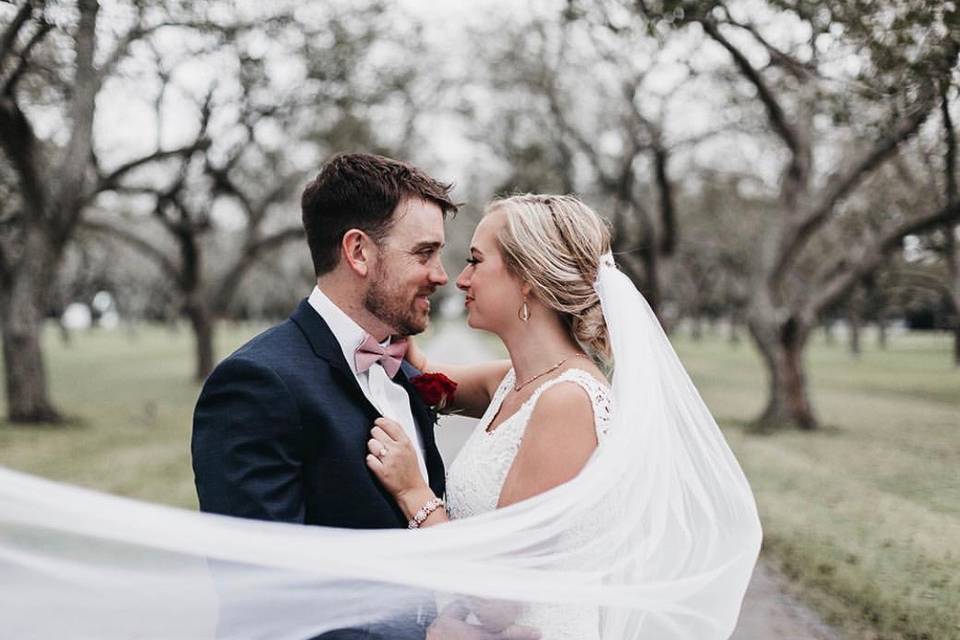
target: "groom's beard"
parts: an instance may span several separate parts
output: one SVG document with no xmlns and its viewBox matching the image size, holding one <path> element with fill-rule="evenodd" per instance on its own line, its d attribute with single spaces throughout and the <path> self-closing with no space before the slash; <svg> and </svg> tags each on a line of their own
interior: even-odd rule
<svg viewBox="0 0 960 640">
<path fill-rule="evenodd" d="M 433 290 L 427 291 L 417 290 L 409 293 L 405 292 L 401 286 L 394 282 L 390 282 L 387 272 L 378 265 L 374 279 L 364 298 L 364 305 L 365 309 L 385 324 L 393 328 L 397 335 L 406 336 L 419 334 L 425 330 L 429 321 L 429 314 L 416 309 L 416 296 L 432 294 Z"/>
</svg>

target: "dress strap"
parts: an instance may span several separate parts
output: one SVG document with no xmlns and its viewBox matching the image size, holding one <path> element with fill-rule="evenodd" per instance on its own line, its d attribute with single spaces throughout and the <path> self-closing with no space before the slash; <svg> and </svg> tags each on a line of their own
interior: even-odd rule
<svg viewBox="0 0 960 640">
<path fill-rule="evenodd" d="M 608 433 L 613 409 L 609 387 L 596 379 L 593 375 L 582 369 L 569 368 L 558 376 L 539 386 L 528 401 L 531 413 L 539 398 L 544 392 L 553 386 L 562 382 L 574 382 L 586 391 L 590 399 L 594 415 L 594 422 L 598 441 L 602 440 Z"/>
</svg>

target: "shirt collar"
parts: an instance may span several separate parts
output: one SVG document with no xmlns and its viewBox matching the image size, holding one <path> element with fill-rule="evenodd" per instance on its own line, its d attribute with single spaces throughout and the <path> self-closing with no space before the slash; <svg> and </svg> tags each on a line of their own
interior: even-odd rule
<svg viewBox="0 0 960 640">
<path fill-rule="evenodd" d="M 354 320 L 334 303 L 319 287 L 315 286 L 308 299 L 308 303 L 325 321 L 339 344 L 348 365 L 353 373 L 357 373 L 355 358 L 355 353 L 367 334 L 365 330 Z M 390 338 L 380 344 L 385 347 L 390 343 Z"/>
</svg>

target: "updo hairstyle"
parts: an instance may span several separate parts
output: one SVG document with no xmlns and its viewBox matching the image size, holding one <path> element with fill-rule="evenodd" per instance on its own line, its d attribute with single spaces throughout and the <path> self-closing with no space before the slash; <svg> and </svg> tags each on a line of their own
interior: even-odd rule
<svg viewBox="0 0 960 640">
<path fill-rule="evenodd" d="M 575 340 L 592 356 L 602 361 L 609 361 L 610 351 L 607 330 L 598 295 L 593 286 L 597 276 L 601 256 L 610 251 L 610 234 L 606 224 L 595 212 L 573 195 L 560 195 L 523 194 L 495 200 L 488 205 L 487 212 L 502 209 L 506 214 L 506 223 L 498 233 L 497 237 L 507 269 L 521 280 L 530 284 L 537 299 L 561 314 Z"/>
</svg>

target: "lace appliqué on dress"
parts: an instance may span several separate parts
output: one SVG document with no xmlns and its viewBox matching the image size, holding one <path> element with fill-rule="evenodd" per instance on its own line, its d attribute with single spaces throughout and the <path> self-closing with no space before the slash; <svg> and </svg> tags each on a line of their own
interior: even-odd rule
<svg viewBox="0 0 960 640">
<path fill-rule="evenodd" d="M 541 394 L 554 385 L 568 381 L 576 382 L 589 394 L 593 409 L 598 442 L 602 442 L 608 432 L 612 411 L 612 403 L 609 388 L 585 371 L 573 368 L 540 386 L 515 413 L 490 432 L 486 430 L 497 414 L 505 397 L 515 382 L 515 373 L 511 368 L 496 391 L 490 404 L 473 432 L 448 470 L 446 501 L 448 514 L 452 518 L 461 518 L 481 514 L 495 509 L 508 472 L 517 453 L 528 421 Z"/>
</svg>

